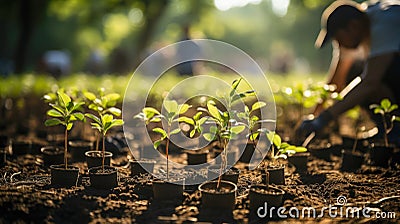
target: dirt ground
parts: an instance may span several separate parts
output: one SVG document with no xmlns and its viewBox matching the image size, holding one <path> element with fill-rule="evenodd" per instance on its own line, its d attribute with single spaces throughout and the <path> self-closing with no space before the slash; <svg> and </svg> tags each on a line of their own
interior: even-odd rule
<svg viewBox="0 0 400 224">
<path fill-rule="evenodd" d="M 346 216 L 345 212 L 329 215 L 327 210 L 322 217 L 279 218 L 275 215 L 271 218 L 260 219 L 249 213 L 248 189 L 250 185 L 261 181 L 260 175 L 255 171 L 246 169 L 246 164 L 240 163 L 235 166 L 242 170 L 239 180 L 236 206 L 232 213 L 220 211 L 206 211 L 202 210 L 199 191 L 194 188 L 185 189 L 183 202 L 157 202 L 151 199 L 151 176 L 145 176 L 134 178 L 130 177 L 130 170 L 128 166 L 126 157 L 117 158 L 112 161 L 119 171 L 119 186 L 109 191 L 97 190 L 90 187 L 86 164 L 82 163 L 74 163 L 81 168 L 81 173 L 78 187 L 68 188 L 53 188 L 50 183 L 50 170 L 44 166 L 40 155 L 28 155 L 8 156 L 6 163 L 0 170 L 0 223 L 107 223 L 111 222 L 120 223 L 236 223 L 294 223 L 299 222 L 322 223 L 340 222 L 347 223 L 400 223 L 400 198 L 395 196 L 400 196 L 400 167 L 393 167 L 385 169 L 363 165 L 362 169 L 354 173 L 343 172 L 339 170 L 341 158 L 334 155 L 327 161 L 311 156 L 308 163 L 308 174 L 301 174 L 295 172 L 295 168 L 285 161 L 285 177 L 286 185 L 279 187 L 285 191 L 283 207 L 287 210 L 283 213 L 288 215 L 289 209 L 294 207 L 300 210 L 305 207 L 312 207 L 319 211 L 324 207 L 337 206 L 337 212 L 348 207 L 369 208 L 371 217 L 356 217 Z M 184 161 L 185 155 L 175 154 L 175 159 Z M 346 204 L 340 207 L 339 197 L 346 199 Z M 386 215 L 386 218 L 376 218 L 376 214 Z M 204 176 L 204 171 L 195 174 Z M 387 218 L 394 213 L 395 217 Z M 156 169 L 163 165 L 157 164 Z"/>
</svg>

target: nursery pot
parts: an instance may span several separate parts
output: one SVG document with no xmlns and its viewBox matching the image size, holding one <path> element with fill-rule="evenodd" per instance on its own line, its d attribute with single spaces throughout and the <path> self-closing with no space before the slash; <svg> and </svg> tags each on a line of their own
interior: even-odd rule
<svg viewBox="0 0 400 224">
<path fill-rule="evenodd" d="M 355 171 L 361 168 L 361 166 L 364 160 L 364 155 L 358 152 L 354 152 L 350 151 L 342 150 L 342 164 L 340 169 L 343 171 Z"/>
<path fill-rule="evenodd" d="M 66 165 L 63 164 L 59 165 L 52 165 L 50 166 L 51 172 L 51 184 L 57 187 L 69 187 L 76 186 L 77 184 L 79 173 L 79 168 L 74 166 L 68 166 L 66 170 L 64 166 Z"/>
<path fill-rule="evenodd" d="M 190 165 L 196 165 L 203 164 L 207 163 L 207 157 L 209 152 L 207 151 L 188 151 L 186 152 L 187 158 L 187 164 Z"/>
<path fill-rule="evenodd" d="M 85 155 L 88 168 L 102 166 L 102 151 L 89 151 L 85 152 Z M 113 155 L 111 152 L 105 151 L 105 156 L 104 165 L 109 166 L 110 166 L 111 162 L 111 158 Z"/>
<path fill-rule="evenodd" d="M 11 145 L 12 150 L 12 154 L 17 156 L 22 155 L 29 154 L 31 153 L 32 143 L 31 141 L 12 141 Z"/>
<path fill-rule="evenodd" d="M 201 184 L 198 188 L 201 193 L 202 208 L 209 209 L 216 209 L 227 210 L 232 211 L 235 206 L 235 199 L 237 188 L 236 184 L 228 181 L 221 180 L 219 188 L 217 188 L 218 181 L 214 181 L 208 182 Z"/>
<path fill-rule="evenodd" d="M 269 182 L 270 184 L 285 185 L 284 168 L 286 167 L 283 165 L 279 165 L 281 166 L 268 167 L 267 170 L 269 174 Z"/>
<path fill-rule="evenodd" d="M 41 151 L 45 167 L 46 166 L 48 166 L 52 165 L 61 164 L 64 162 L 64 149 L 60 147 L 54 146 L 46 146 L 41 148 Z"/>
<path fill-rule="evenodd" d="M 229 181 L 236 184 L 238 183 L 239 176 L 241 171 L 238 169 L 234 167 L 231 167 L 229 170 L 225 171 L 222 175 L 222 180 Z M 214 179 L 214 180 L 218 178 L 220 173 L 220 165 L 213 165 L 208 168 L 208 179 Z M 213 178 L 214 177 L 216 178 Z"/>
<path fill-rule="evenodd" d="M 317 158 L 327 161 L 331 161 L 331 154 L 334 149 L 333 148 L 330 144 L 325 145 L 327 146 L 313 147 L 312 146 L 308 148 L 311 154 Z"/>
<path fill-rule="evenodd" d="M 68 142 L 69 146 L 69 150 L 71 154 L 72 160 L 75 162 L 84 162 L 85 160 L 85 153 L 88 151 L 92 149 L 93 143 L 88 141 L 80 140 L 74 140 Z"/>
<path fill-rule="evenodd" d="M 387 168 L 389 165 L 389 161 L 393 155 L 394 149 L 394 147 L 392 146 L 387 147 L 383 145 L 377 144 L 372 144 L 369 152 L 370 162 L 371 160 L 371 165 L 379 166 L 380 167 Z"/>
<path fill-rule="evenodd" d="M 131 175 L 132 177 L 136 175 L 144 174 L 149 172 L 152 173 L 154 169 L 154 166 L 156 162 L 155 160 L 143 159 L 142 159 L 138 161 L 136 160 L 130 161 L 130 165 Z"/>
<path fill-rule="evenodd" d="M 109 166 L 104 166 L 104 172 L 101 165 L 97 167 L 93 167 L 89 169 L 89 175 L 91 186 L 98 189 L 110 189 L 114 188 L 118 186 L 118 172 L 117 168 Z"/>
<path fill-rule="evenodd" d="M 248 163 L 250 162 L 253 155 L 255 151 L 255 145 L 253 143 L 249 142 L 245 145 L 247 146 L 243 146 L 243 144 L 241 144 L 238 146 L 240 150 L 239 149 L 239 153 L 244 147 L 244 150 L 239 159 L 239 161 L 244 163 Z"/>
<path fill-rule="evenodd" d="M 258 209 L 265 206 L 265 202 L 268 207 L 268 208 L 281 206 L 283 201 L 283 197 L 285 193 L 283 190 L 276 187 L 270 186 L 263 184 L 257 184 L 259 185 L 254 185 L 250 187 L 249 196 L 249 208 L 252 213 L 257 212 Z"/>
<path fill-rule="evenodd" d="M 307 171 L 307 166 L 308 158 L 310 155 L 310 153 L 306 152 L 302 153 L 297 153 L 288 157 L 288 161 L 296 167 L 296 171 L 300 173 L 308 172 Z"/>
<path fill-rule="evenodd" d="M 183 179 L 180 179 L 176 180 L 169 180 L 169 182 L 162 180 L 157 180 L 153 181 L 153 196 L 154 200 L 159 201 L 182 201 L 183 197 L 183 189 L 184 181 Z"/>
</svg>

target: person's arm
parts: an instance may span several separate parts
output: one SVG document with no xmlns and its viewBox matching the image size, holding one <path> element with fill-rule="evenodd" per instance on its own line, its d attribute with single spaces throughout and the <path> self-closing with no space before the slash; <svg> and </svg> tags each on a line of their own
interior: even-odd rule
<svg viewBox="0 0 400 224">
<path fill-rule="evenodd" d="M 356 60 L 351 54 L 349 55 L 342 55 L 347 51 L 340 50 L 340 49 L 337 45 L 333 44 L 334 51 L 333 49 L 331 64 L 329 69 L 329 73 L 328 84 L 334 84 L 336 87 L 336 91 L 338 92 L 342 91 L 345 86 L 346 86 L 346 82 L 347 76 L 352 66 Z M 324 110 L 323 106 L 325 102 L 322 102 L 318 104 L 314 110 L 313 115 L 317 115 L 322 111 Z"/>
<path fill-rule="evenodd" d="M 393 59 L 395 53 L 389 53 L 371 58 L 370 57 L 367 61 L 366 67 L 362 75 L 362 79 L 360 83 L 352 89 L 344 96 L 343 100 L 339 101 L 327 110 L 335 117 L 352 108 L 357 105 L 361 104 L 365 100 L 373 94 L 381 95 L 382 94 L 387 93 L 387 89 L 384 89 L 384 85 L 382 84 L 382 80 L 386 71 Z"/>
</svg>

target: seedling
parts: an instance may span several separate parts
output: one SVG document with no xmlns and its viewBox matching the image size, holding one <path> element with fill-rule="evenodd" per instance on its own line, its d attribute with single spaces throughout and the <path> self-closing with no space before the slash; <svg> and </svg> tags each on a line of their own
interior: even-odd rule
<svg viewBox="0 0 400 224">
<path fill-rule="evenodd" d="M 296 146 L 290 144 L 286 142 L 282 142 L 281 138 L 277 133 L 273 132 L 268 132 L 266 135 L 269 140 L 272 144 L 271 145 L 271 150 L 270 157 L 272 161 L 271 160 L 271 165 L 274 166 L 279 165 L 279 159 L 287 159 L 287 155 L 292 155 L 298 153 L 305 152 L 308 150 L 304 147 Z"/>
<path fill-rule="evenodd" d="M 72 129 L 74 122 L 78 120 L 84 121 L 85 117 L 82 113 L 77 111 L 81 110 L 81 106 L 84 105 L 84 102 L 77 102 L 73 101 L 69 95 L 68 95 L 62 90 L 58 90 L 56 94 L 52 93 L 46 94 L 44 97 L 45 101 L 53 108 L 47 111 L 47 115 L 54 118 L 47 119 L 44 125 L 49 126 L 61 125 L 65 126 L 64 143 L 64 158 L 65 170 L 69 166 L 67 165 L 68 137 L 68 131 Z"/>
<path fill-rule="evenodd" d="M 158 123 L 163 121 L 166 122 L 166 127 L 157 127 L 152 130 L 155 132 L 161 134 L 161 138 L 153 143 L 154 148 L 157 149 L 160 144 L 166 139 L 166 159 L 167 179 L 169 179 L 169 149 L 170 139 L 172 135 L 178 134 L 182 130 L 179 128 L 173 129 L 172 125 L 176 122 L 184 122 L 189 124 L 194 125 L 194 120 L 185 116 L 178 116 L 185 113 L 192 106 L 187 104 L 182 104 L 178 105 L 178 103 L 174 100 L 164 100 L 163 105 L 165 109 L 166 114 L 165 115 L 161 113 L 156 109 L 152 107 L 146 107 L 142 109 L 142 112 L 133 117 L 143 120 L 146 124 L 146 125 L 152 122 Z"/>
<path fill-rule="evenodd" d="M 88 113 L 84 115 L 89 118 L 93 121 L 91 124 L 92 128 L 97 129 L 102 136 L 102 169 L 104 173 L 105 153 L 105 140 L 107 132 L 113 127 L 120 126 L 124 124 L 123 120 L 121 119 L 114 119 L 114 116 L 111 114 L 99 114 L 99 117 L 95 115 Z"/>
<path fill-rule="evenodd" d="M 223 151 L 221 155 L 222 161 L 220 169 L 220 174 L 218 180 L 217 188 L 219 188 L 221 181 L 223 171 L 227 165 L 227 147 L 230 140 L 235 138 L 245 129 L 245 125 L 237 121 L 235 118 L 238 112 L 232 109 L 232 105 L 236 102 L 246 97 L 254 94 L 253 90 L 245 91 L 247 92 L 237 93 L 237 89 L 242 79 L 242 78 L 234 80 L 231 86 L 231 90 L 229 96 L 225 96 L 225 100 L 227 108 L 227 110 L 223 112 L 218 108 L 213 100 L 209 100 L 207 103 L 207 110 L 205 110 L 209 115 L 207 120 L 215 124 L 215 126 L 210 127 L 210 132 L 202 134 L 207 141 L 212 141 L 217 140 L 222 147 L 223 147 Z"/>
<path fill-rule="evenodd" d="M 119 108 L 115 107 L 117 103 L 121 96 L 117 93 L 113 93 L 105 94 L 105 92 L 104 88 L 100 88 L 97 96 L 93 93 L 88 91 L 84 91 L 83 94 L 88 101 L 88 108 L 96 112 L 98 118 L 100 118 L 106 114 L 111 114 L 118 117 L 121 115 L 121 111 Z M 99 149 L 99 140 L 101 132 L 97 132 L 99 133 L 96 138 L 96 151 L 100 150 Z"/>
<path fill-rule="evenodd" d="M 384 141 L 385 147 L 389 147 L 388 135 L 393 128 L 394 124 L 394 121 L 400 121 L 400 117 L 393 115 L 392 112 L 398 108 L 398 104 L 392 104 L 390 100 L 386 98 L 379 103 L 381 104 L 374 104 L 370 105 L 370 109 L 376 114 L 381 114 L 382 118 L 382 121 L 384 129 Z"/>
</svg>

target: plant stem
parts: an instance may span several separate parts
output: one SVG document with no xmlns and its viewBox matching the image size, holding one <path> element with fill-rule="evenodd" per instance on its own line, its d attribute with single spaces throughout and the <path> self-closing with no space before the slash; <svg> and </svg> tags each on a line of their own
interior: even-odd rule
<svg viewBox="0 0 400 224">
<path fill-rule="evenodd" d="M 387 126 L 386 119 L 384 114 L 382 114 L 382 118 L 384 129 L 384 139 L 385 147 L 388 147 L 389 146 L 387 132 Z"/>
<path fill-rule="evenodd" d="M 68 139 L 67 140 L 68 136 L 68 130 L 66 126 L 65 130 L 64 143 L 64 160 L 65 168 L 66 170 L 68 166 L 67 163 L 67 149 L 68 143 L 67 145 Z"/>
<path fill-rule="evenodd" d="M 100 133 L 98 132 L 96 132 L 96 151 L 99 151 L 99 147 Z"/>
<path fill-rule="evenodd" d="M 170 128 L 168 125 L 167 133 L 166 148 L 166 157 L 167 161 L 166 162 L 167 176 L 167 180 L 169 180 L 169 149 L 170 133 Z"/>
<path fill-rule="evenodd" d="M 104 174 L 105 159 L 105 134 L 103 135 L 102 144 L 103 144 L 102 151 L 102 170 Z"/>
</svg>

